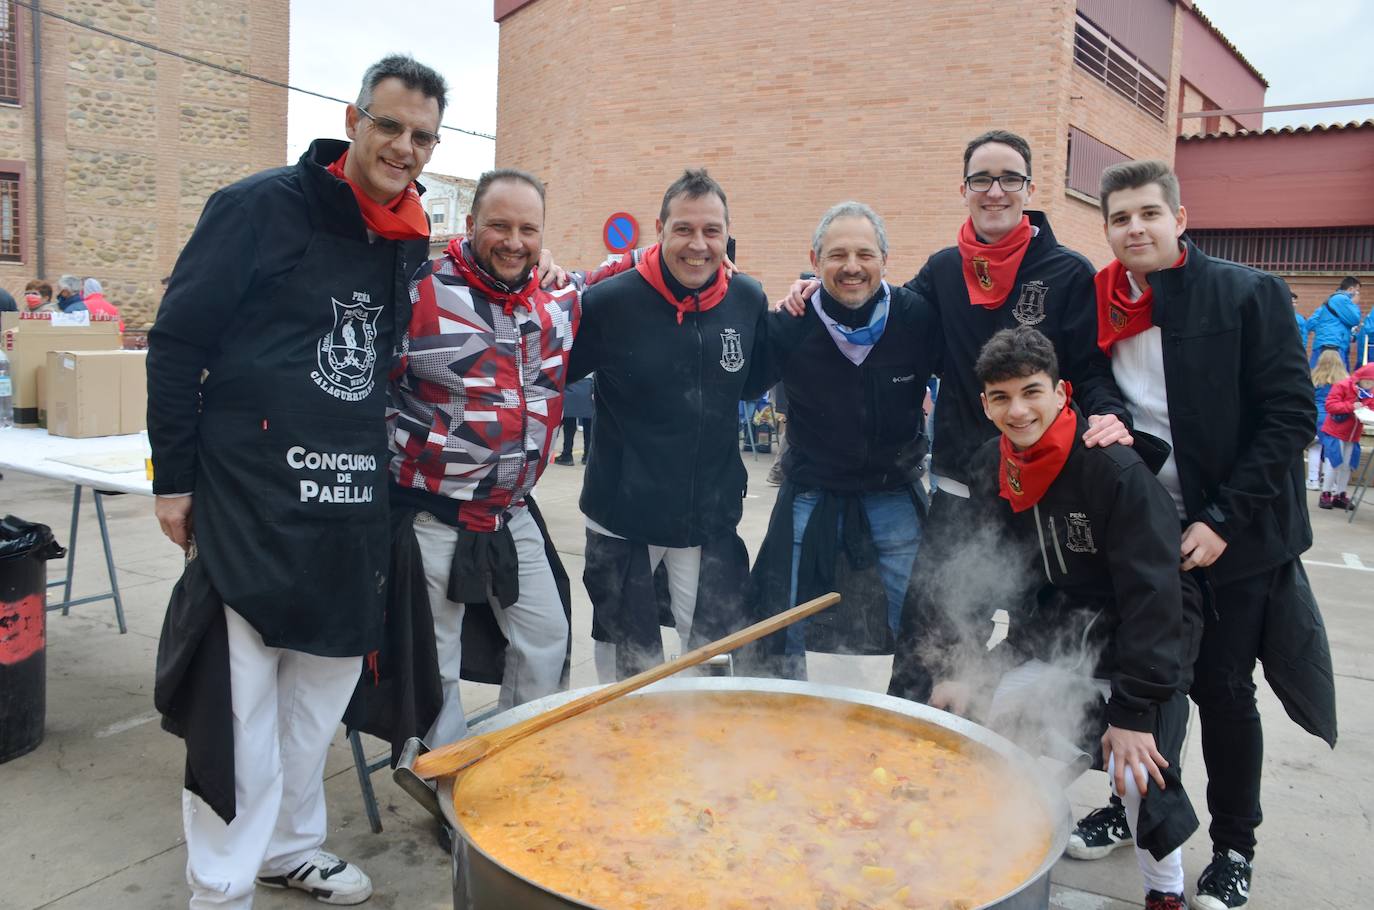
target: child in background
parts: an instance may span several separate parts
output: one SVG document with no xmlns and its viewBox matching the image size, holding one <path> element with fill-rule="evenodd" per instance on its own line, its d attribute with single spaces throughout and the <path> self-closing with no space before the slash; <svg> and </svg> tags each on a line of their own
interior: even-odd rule
<svg viewBox="0 0 1374 910">
<path fill-rule="evenodd" d="M 1308 471 L 1307 488 L 1312 491 L 1322 489 L 1321 483 L 1322 475 L 1331 473 L 1323 470 L 1323 441 L 1320 430 L 1327 416 L 1325 404 L 1331 386 L 1347 378 L 1348 372 L 1338 353 L 1334 350 L 1322 351 L 1312 372 L 1312 380 L 1314 388 L 1317 413 L 1316 422 L 1317 435 L 1307 450 Z M 1321 507 L 1330 508 L 1329 504 Z"/>
<path fill-rule="evenodd" d="M 1320 435 L 1323 445 L 1324 458 L 1333 469 L 1328 469 L 1319 503 L 1321 509 L 1349 509 L 1348 489 L 1351 471 L 1359 459 L 1359 440 L 1363 431 L 1363 422 L 1356 417 L 1355 412 L 1358 408 L 1368 408 L 1374 405 L 1374 364 L 1368 364 L 1359 368 L 1349 377 L 1332 385 L 1325 401 L 1326 418 L 1321 426 Z"/>
</svg>

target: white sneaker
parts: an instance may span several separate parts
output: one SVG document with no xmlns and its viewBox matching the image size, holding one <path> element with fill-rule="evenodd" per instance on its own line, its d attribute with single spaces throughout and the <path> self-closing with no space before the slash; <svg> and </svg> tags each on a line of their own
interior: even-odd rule
<svg viewBox="0 0 1374 910">
<path fill-rule="evenodd" d="M 1315 491 L 1320 489 L 1320 481 L 1317 479 L 1309 478 L 1306 483 L 1306 489 Z"/>
<path fill-rule="evenodd" d="M 362 903 L 369 899 L 373 891 L 371 880 L 361 869 L 321 849 L 311 858 L 287 874 L 272 876 L 258 876 L 257 881 L 260 885 L 276 888 L 292 888 L 306 891 L 317 900 L 327 904 L 342 905 L 353 905 Z"/>
</svg>

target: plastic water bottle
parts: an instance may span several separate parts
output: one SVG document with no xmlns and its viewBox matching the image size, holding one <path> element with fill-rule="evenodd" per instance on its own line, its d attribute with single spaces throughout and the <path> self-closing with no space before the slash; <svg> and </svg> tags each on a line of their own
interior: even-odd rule
<svg viewBox="0 0 1374 910">
<path fill-rule="evenodd" d="M 0 348 L 0 429 L 8 428 L 13 426 L 13 412 L 12 381 L 10 371 L 10 362 L 4 351 Z"/>
</svg>

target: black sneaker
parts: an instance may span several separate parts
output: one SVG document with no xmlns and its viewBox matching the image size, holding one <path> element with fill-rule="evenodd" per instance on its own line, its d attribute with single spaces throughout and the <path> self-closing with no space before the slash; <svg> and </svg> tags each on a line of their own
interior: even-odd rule
<svg viewBox="0 0 1374 910">
<path fill-rule="evenodd" d="M 1199 878 L 1197 892 L 1192 899 L 1191 906 L 1195 910 L 1231 910 L 1247 905 L 1252 871 L 1251 863 L 1233 849 L 1222 852 L 1215 852 L 1211 861 Z"/>
<path fill-rule="evenodd" d="M 1072 858 L 1083 860 L 1093 860 L 1103 858 L 1119 847 L 1132 844 L 1133 838 L 1128 825 L 1124 806 L 1113 804 L 1091 812 L 1077 823 L 1070 836 L 1066 852 Z"/>
<path fill-rule="evenodd" d="M 1155 890 L 1150 890 L 1147 894 L 1145 902 L 1145 910 L 1187 910 L 1183 894 L 1179 893 L 1162 892 Z"/>
<path fill-rule="evenodd" d="M 560 465 L 565 465 L 570 466 L 574 464 L 573 456 L 569 453 L 565 453 L 559 455 L 554 458 L 554 463 Z"/>
</svg>

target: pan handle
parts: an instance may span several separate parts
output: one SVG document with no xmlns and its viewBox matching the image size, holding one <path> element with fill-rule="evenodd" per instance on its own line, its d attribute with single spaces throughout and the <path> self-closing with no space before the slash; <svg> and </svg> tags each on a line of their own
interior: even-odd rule
<svg viewBox="0 0 1374 910">
<path fill-rule="evenodd" d="M 1057 771 L 1055 776 L 1062 789 L 1066 790 L 1084 773 L 1091 769 L 1093 764 L 1092 757 L 1084 752 L 1080 752 L 1077 756 L 1064 764 L 1063 768 Z"/>
<path fill-rule="evenodd" d="M 428 811 L 442 824 L 449 825 L 441 809 L 435 788 L 427 781 L 417 776 L 413 770 L 414 763 L 418 756 L 431 750 L 419 737 L 411 737 L 405 744 L 393 773 L 393 779 L 403 790 Z"/>
</svg>

